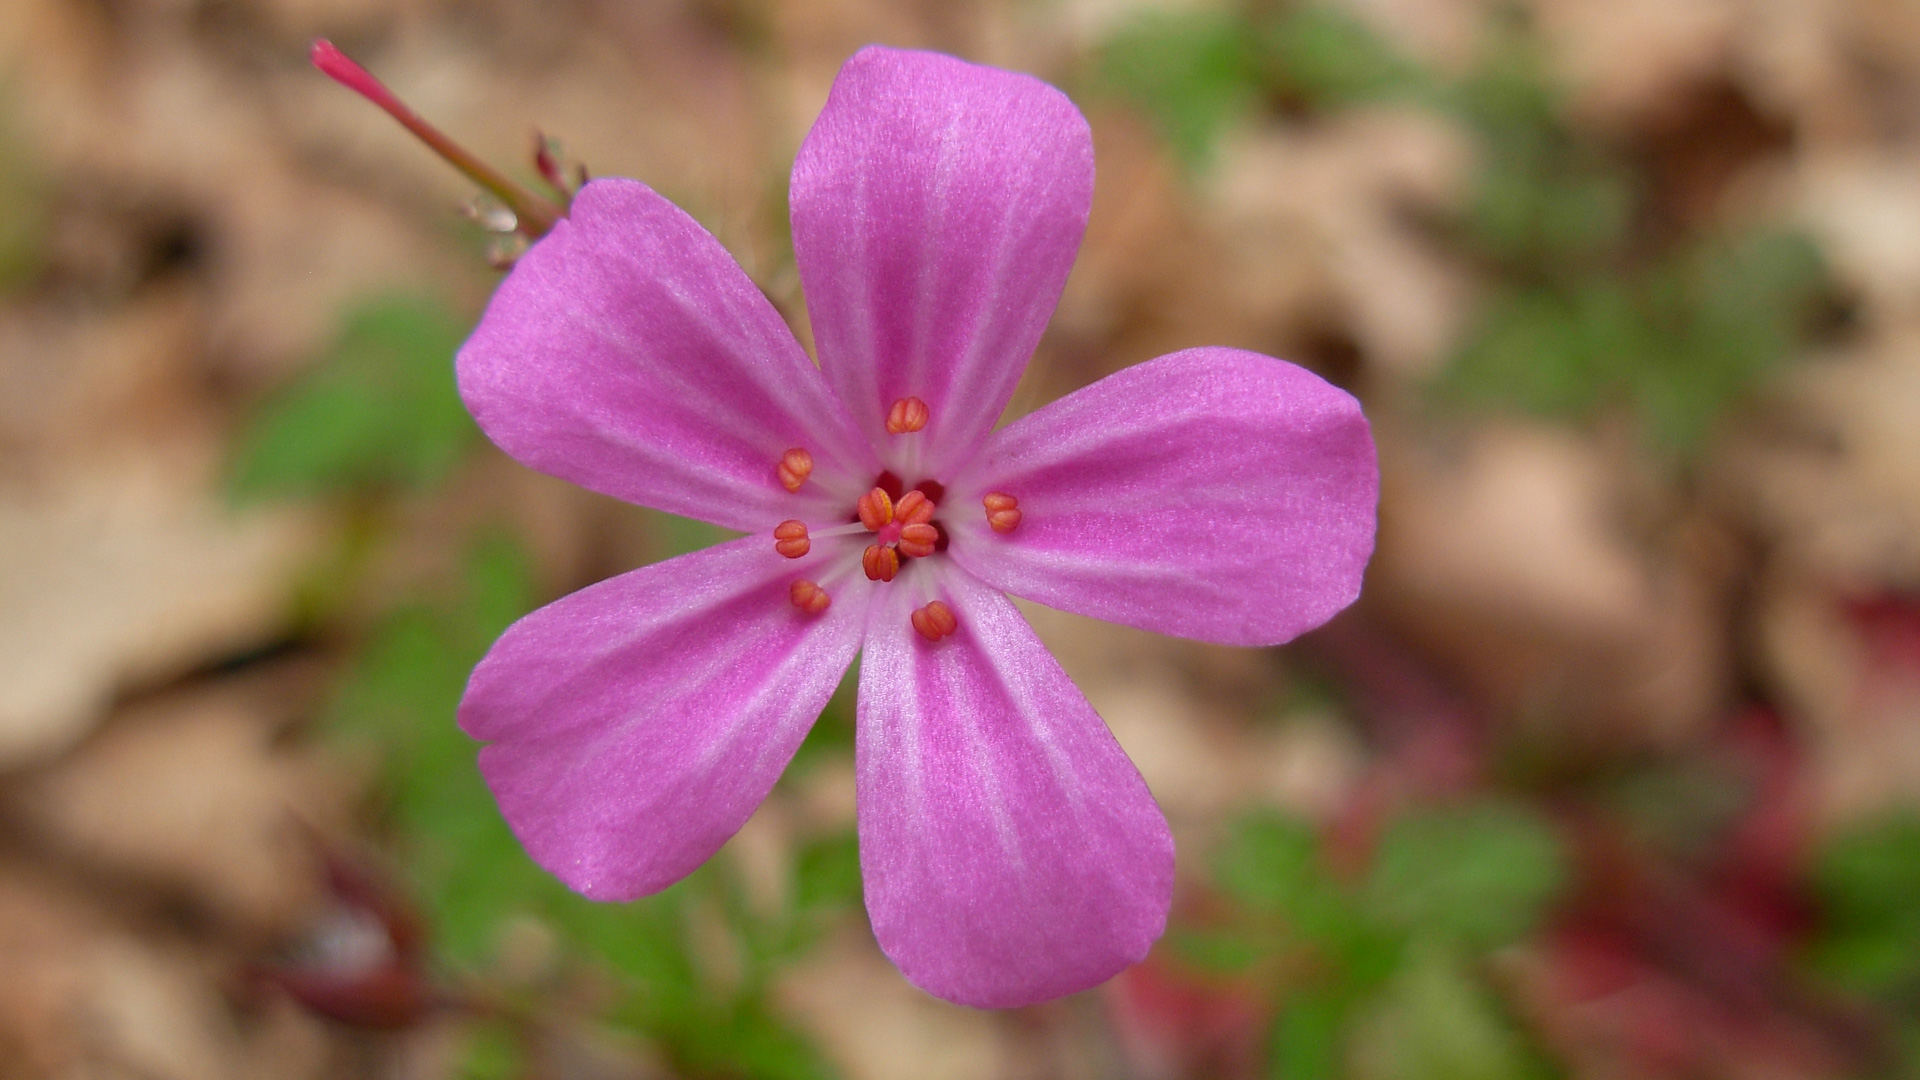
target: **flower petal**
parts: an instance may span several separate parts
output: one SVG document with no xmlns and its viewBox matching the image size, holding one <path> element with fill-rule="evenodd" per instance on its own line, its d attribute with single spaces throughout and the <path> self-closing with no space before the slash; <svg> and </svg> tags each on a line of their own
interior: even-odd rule
<svg viewBox="0 0 1920 1080">
<path fill-rule="evenodd" d="M 921 441 L 918 473 L 937 476 L 970 454 L 999 418 L 1058 300 L 1084 231 L 1094 182 L 1089 125 L 1064 94 L 1037 79 L 935 54 L 869 47 L 846 62 L 794 165 L 791 192 L 792 237 L 823 371 L 878 447 L 890 445 L 883 420 L 892 401 L 915 395 L 931 406 L 931 421 L 920 435 L 891 437 L 903 455 L 887 464 L 905 468 L 904 437 Z"/>
<path fill-rule="evenodd" d="M 460 726 L 471 736 L 491 743 L 479 752 L 480 768 L 513 830 L 535 861 L 593 900 L 628 899 L 658 891 L 694 870 L 740 828 L 769 791 L 838 683 L 859 645 L 869 584 L 859 578 L 835 590 L 833 606 L 816 618 L 802 613 L 788 601 L 788 584 L 802 575 L 761 537 L 748 537 L 630 572 L 565 597 L 515 622 L 474 670 L 459 709 Z"/>
<path fill-rule="evenodd" d="M 771 304 L 714 238 L 674 205 L 638 181 L 594 180 L 575 197 L 569 217 L 525 254 L 502 284 L 456 362 L 462 398 L 490 439 L 522 463 L 614 497 L 733 528 L 755 531 L 785 519 L 841 510 L 869 485 L 878 467 L 859 432 Z M 780 485 L 776 471 L 784 451 L 806 448 L 816 461 L 813 482 L 793 496 Z"/>
<path fill-rule="evenodd" d="M 856 754 L 859 840 L 867 909 L 880 946 L 912 983 L 944 999 L 981 1007 L 1013 1007 L 1093 987 L 1143 957 L 1164 928 L 1173 882 L 1173 844 L 1167 825 L 1143 780 L 1091 707 L 1005 597 L 958 570 L 945 575 L 944 592 L 960 623 L 954 635 L 930 644 L 909 627 L 910 610 L 926 598 L 905 576 L 877 595 L 870 614 L 860 676 Z"/>
<path fill-rule="evenodd" d="M 958 563 L 997 588 L 1048 606 L 1165 633 L 1236 645 L 1276 645 L 1322 623 L 1355 599 L 1374 541 L 1379 475 L 1369 426 L 1354 398 L 1302 368 L 1257 353 L 1200 347 L 1134 366 L 1069 395 L 995 433 L 978 458 L 948 488 L 951 554 Z M 1004 536 L 988 529 L 980 499 L 992 491 L 1013 495 L 1023 516 L 1016 529 Z"/>
</svg>

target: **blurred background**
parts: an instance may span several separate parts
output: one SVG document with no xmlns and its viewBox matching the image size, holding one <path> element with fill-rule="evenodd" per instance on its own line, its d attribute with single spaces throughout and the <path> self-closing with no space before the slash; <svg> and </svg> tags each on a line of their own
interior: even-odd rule
<svg viewBox="0 0 1920 1080">
<path fill-rule="evenodd" d="M 1907 0 L 338 0 L 6 0 L 0 7 L 0 1076 L 218 1080 L 247 1077 L 1036 1080 L 1920 1077 L 1920 7 Z M 928 47 L 1038 74 L 1067 89 L 1091 119 L 1100 173 L 1088 239 L 1015 412 L 1165 351 L 1201 343 L 1243 346 L 1305 363 L 1366 401 L 1384 463 L 1381 543 L 1357 607 L 1285 649 L 1220 649 L 1026 609 L 1147 777 L 1178 835 L 1180 881 L 1171 928 L 1148 961 L 1094 992 L 1005 1014 L 954 1008 L 910 988 L 877 952 L 862 915 L 853 831 L 850 692 L 837 698 L 770 801 L 716 860 L 674 889 L 636 905 L 590 905 L 532 867 L 499 820 L 451 714 L 470 666 L 511 619 L 578 586 L 713 541 L 712 529 L 623 506 L 519 468 L 481 439 L 454 396 L 449 359 L 497 281 L 499 249 L 467 182 L 305 61 L 312 37 L 327 34 L 453 135 L 529 182 L 536 127 L 597 174 L 642 177 L 701 219 L 806 335 L 786 226 L 786 170 L 841 61 L 866 42 Z"/>
</svg>

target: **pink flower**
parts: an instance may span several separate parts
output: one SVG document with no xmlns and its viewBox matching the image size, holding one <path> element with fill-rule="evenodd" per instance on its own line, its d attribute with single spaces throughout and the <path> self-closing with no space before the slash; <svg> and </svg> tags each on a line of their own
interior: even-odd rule
<svg viewBox="0 0 1920 1080">
<path fill-rule="evenodd" d="M 488 436 L 522 463 L 617 498 L 746 532 L 748 536 L 619 576 L 552 603 L 512 626 L 473 673 L 459 715 L 502 811 L 533 859 L 589 898 L 621 901 L 662 890 L 710 858 L 762 802 L 855 656 L 862 653 L 857 714 L 858 833 L 867 907 L 878 943 L 912 983 L 953 1002 L 1000 1008 L 1089 988 L 1141 958 L 1164 928 L 1175 868 L 1170 831 L 1139 773 L 1006 596 L 1172 634 L 1238 645 L 1275 645 L 1321 623 L 1355 598 L 1374 537 L 1378 469 L 1367 424 L 1352 397 L 1289 363 L 1227 348 L 1196 348 L 1137 365 L 994 431 L 1062 289 L 1087 221 L 1093 181 L 1090 129 L 1066 96 L 1036 79 L 936 55 L 872 47 L 847 62 L 796 161 L 791 186 L 793 240 L 820 356 L 816 368 L 770 304 L 712 236 L 658 194 L 633 180 L 597 180 L 508 276 L 457 361 L 461 395 Z"/>
</svg>

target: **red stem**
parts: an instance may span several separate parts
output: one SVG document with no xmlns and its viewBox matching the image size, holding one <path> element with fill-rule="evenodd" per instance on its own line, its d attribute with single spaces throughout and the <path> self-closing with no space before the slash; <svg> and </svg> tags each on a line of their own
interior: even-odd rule
<svg viewBox="0 0 1920 1080">
<path fill-rule="evenodd" d="M 502 202 L 515 214 L 518 230 L 534 240 L 547 233 L 565 213 L 560 207 L 511 181 L 421 118 L 367 71 L 326 39 L 315 40 L 310 55 L 315 66 L 329 77 L 381 108 L 449 163 Z"/>
</svg>

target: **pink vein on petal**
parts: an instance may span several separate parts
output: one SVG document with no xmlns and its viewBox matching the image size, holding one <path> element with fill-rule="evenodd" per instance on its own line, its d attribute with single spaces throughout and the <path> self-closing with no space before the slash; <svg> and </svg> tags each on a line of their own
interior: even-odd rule
<svg viewBox="0 0 1920 1080">
<path fill-rule="evenodd" d="M 988 491 L 1016 496 L 1022 519 L 1012 534 L 994 534 L 981 514 L 953 514 L 951 554 L 956 562 L 995 587 L 1048 606 L 1170 634 L 1238 645 L 1276 645 L 1320 624 L 1354 600 L 1373 547 L 1379 480 L 1370 429 L 1354 398 L 1304 369 L 1257 353 L 1200 347 L 1121 370 L 994 433 L 978 458 L 949 485 L 949 500 L 973 508 Z"/>
<path fill-rule="evenodd" d="M 911 982 L 950 1001 L 985 1007 L 1012 1007 L 1095 986 L 1143 956 L 1163 929 L 1172 886 L 1172 841 L 1163 818 L 1139 774 L 1090 707 L 1004 596 L 959 571 L 942 574 L 940 586 L 960 622 L 955 635 L 930 644 L 909 628 L 907 616 L 918 599 L 909 588 L 878 593 L 869 618 L 861 677 L 856 757 L 860 846 L 868 909 L 878 942 Z"/>
<path fill-rule="evenodd" d="M 828 513 L 863 490 L 879 466 L 865 440 L 767 299 L 713 237 L 668 201 L 635 180 L 598 180 L 581 189 L 568 218 L 528 251 L 501 286 L 456 363 L 462 397 L 488 437 L 525 464 L 617 498 L 733 528 L 753 531 L 805 513 Z M 776 469 L 783 453 L 794 447 L 808 449 L 816 462 L 812 482 L 796 496 L 779 485 Z"/>
<path fill-rule="evenodd" d="M 791 195 L 795 250 L 824 373 L 876 445 L 887 445 L 883 419 L 892 401 L 916 395 L 932 408 L 922 460 L 929 475 L 952 468 L 973 451 L 998 418 L 1053 311 L 1085 229 L 1093 182 L 1091 137 L 1085 120 L 1064 94 L 1037 79 L 932 54 L 871 47 L 848 60 L 795 163 Z"/>
</svg>

